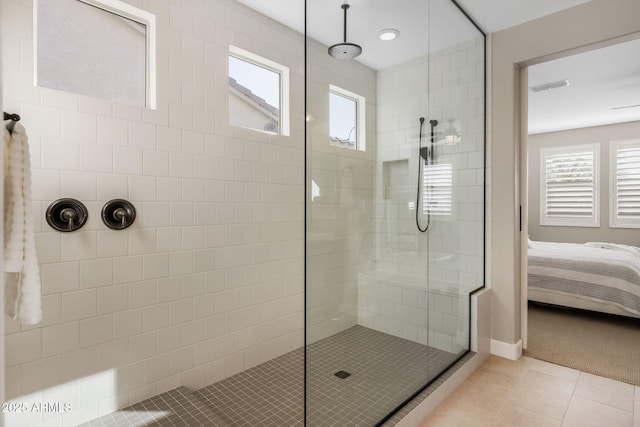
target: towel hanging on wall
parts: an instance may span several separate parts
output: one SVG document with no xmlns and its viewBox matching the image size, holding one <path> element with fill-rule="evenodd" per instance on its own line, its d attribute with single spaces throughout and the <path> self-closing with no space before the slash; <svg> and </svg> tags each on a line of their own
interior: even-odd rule
<svg viewBox="0 0 640 427">
<path fill-rule="evenodd" d="M 31 195 L 31 172 L 28 140 L 23 126 L 15 122 L 12 133 L 4 126 L 5 157 L 4 162 L 4 263 L 5 293 L 5 312 L 12 318 L 17 319 L 26 324 L 34 324 L 40 322 L 42 318 L 41 303 L 41 283 L 35 244 Z"/>
</svg>

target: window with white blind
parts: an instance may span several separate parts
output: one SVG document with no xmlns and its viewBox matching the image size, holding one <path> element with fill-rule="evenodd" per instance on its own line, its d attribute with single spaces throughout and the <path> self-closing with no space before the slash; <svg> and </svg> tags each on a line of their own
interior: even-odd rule
<svg viewBox="0 0 640 427">
<path fill-rule="evenodd" d="M 453 204 L 452 189 L 452 164 L 448 163 L 434 164 L 425 165 L 423 172 L 423 214 L 428 214 L 436 216 L 451 216 Z"/>
<path fill-rule="evenodd" d="M 615 141 L 610 143 L 610 161 L 611 177 L 610 186 L 611 190 L 610 205 L 610 227 L 627 228 L 640 228 L 640 140 L 631 140 L 627 141 Z"/>
<path fill-rule="evenodd" d="M 540 225 L 547 225 L 593 227 L 599 227 L 599 159 L 600 145 L 596 143 L 576 146 L 542 149 L 540 155 L 541 165 L 540 172 L 540 189 L 541 193 L 540 214 Z"/>
</svg>

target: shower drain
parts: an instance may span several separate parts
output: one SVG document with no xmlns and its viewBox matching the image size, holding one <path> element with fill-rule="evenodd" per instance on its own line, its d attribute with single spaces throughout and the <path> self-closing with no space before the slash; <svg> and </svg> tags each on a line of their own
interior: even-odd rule
<svg viewBox="0 0 640 427">
<path fill-rule="evenodd" d="M 339 371 L 335 373 L 334 374 L 334 375 L 341 379 L 344 379 L 350 376 L 351 374 L 345 371 Z"/>
</svg>

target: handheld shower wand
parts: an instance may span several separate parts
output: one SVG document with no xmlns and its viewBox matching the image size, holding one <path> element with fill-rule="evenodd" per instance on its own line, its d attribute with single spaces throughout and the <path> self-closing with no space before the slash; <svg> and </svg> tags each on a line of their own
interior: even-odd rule
<svg viewBox="0 0 640 427">
<path fill-rule="evenodd" d="M 430 136 L 430 142 L 429 146 L 423 147 L 421 146 L 422 132 L 422 127 L 424 122 L 424 118 L 422 116 L 420 119 L 420 134 L 419 138 L 420 148 L 420 157 L 424 159 L 426 165 L 433 163 L 434 156 L 435 154 L 434 150 L 435 142 L 435 128 L 438 124 L 438 120 L 430 120 L 429 123 L 431 127 Z"/>
<path fill-rule="evenodd" d="M 430 213 L 427 205 L 427 223 L 425 227 L 421 227 L 419 214 L 421 203 L 420 205 L 421 185 L 423 168 L 428 166 L 432 157 L 433 142 L 434 134 L 434 128 L 437 124 L 437 120 L 430 120 L 431 130 L 431 146 L 422 147 L 422 139 L 423 127 L 425 119 L 424 117 L 420 117 L 419 137 L 418 164 L 418 176 L 416 197 L 415 210 L 415 220 L 418 230 L 423 233 L 429 229 L 430 223 Z M 421 160 L 424 159 L 424 166 Z"/>
<path fill-rule="evenodd" d="M 427 216 L 427 224 L 423 229 L 420 224 L 419 212 L 420 208 L 421 183 L 424 175 L 424 168 L 428 168 L 433 163 L 435 154 L 434 150 L 435 144 L 435 128 L 438 124 L 437 120 L 433 119 L 429 121 L 431 127 L 430 134 L 430 142 L 428 146 L 422 147 L 422 134 L 424 122 L 425 121 L 424 117 L 420 117 L 419 144 L 418 180 L 415 208 L 415 219 L 417 228 L 421 232 L 426 232 L 430 226 L 431 213 L 428 201 L 425 205 Z M 419 160 L 424 158 L 424 164 Z M 424 186 L 427 183 L 423 183 Z"/>
</svg>

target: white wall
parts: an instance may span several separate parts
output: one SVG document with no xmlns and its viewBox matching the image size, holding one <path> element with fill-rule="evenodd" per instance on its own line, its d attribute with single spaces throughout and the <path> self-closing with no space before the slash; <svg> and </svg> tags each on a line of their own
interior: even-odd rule
<svg viewBox="0 0 640 427">
<path fill-rule="evenodd" d="M 640 138 L 640 121 L 633 122 L 529 135 L 528 140 L 528 203 L 529 220 L 528 232 L 532 240 L 559 242 L 585 243 L 591 241 L 598 241 L 618 243 L 638 246 L 640 240 L 640 228 L 613 228 L 609 227 L 610 209 L 610 183 L 611 179 L 609 151 L 611 141 L 616 141 Z M 592 143 L 600 143 L 600 194 L 599 198 L 600 220 L 600 227 L 592 227 L 540 226 L 540 150 L 544 148 L 577 145 Z"/>
<path fill-rule="evenodd" d="M 492 90 L 491 95 L 492 169 L 491 243 L 492 261 L 491 269 L 493 296 L 493 340 L 515 345 L 520 339 L 520 257 L 518 222 L 519 193 L 518 188 L 520 176 L 517 166 L 519 161 L 519 73 L 518 64 L 529 64 L 551 58 L 555 55 L 564 55 L 569 51 L 582 49 L 592 44 L 610 42 L 615 38 L 628 36 L 640 32 L 640 3 L 636 0 L 593 0 L 587 3 L 517 26 L 492 34 Z"/>
<path fill-rule="evenodd" d="M 30 138 L 33 169 L 33 193 L 38 250 L 43 284 L 43 323 L 29 328 L 5 318 L 7 365 L 4 377 L 9 399 L 72 402 L 74 411 L 62 417 L 71 425 L 181 385 L 199 388 L 303 345 L 303 325 L 304 37 L 230 0 L 208 1 L 128 0 L 132 4 L 158 16 L 158 109 L 153 111 L 33 86 L 33 17 L 31 0 L 2 0 L 2 14 L 4 110 L 19 113 Z M 287 138 L 228 126 L 227 51 L 229 43 L 287 66 L 291 71 L 291 136 Z M 54 232 L 42 218 L 49 203 L 60 197 L 74 197 L 88 205 L 89 221 L 82 230 L 71 233 Z M 126 231 L 111 231 L 100 222 L 100 210 L 107 199 L 128 198 L 139 212 L 135 225 Z M 10 417 L 6 425 L 40 425 L 42 413 Z"/>
</svg>

